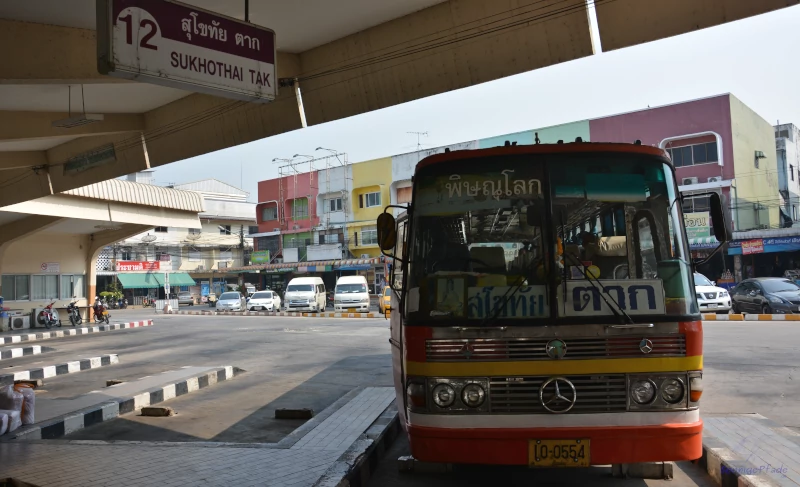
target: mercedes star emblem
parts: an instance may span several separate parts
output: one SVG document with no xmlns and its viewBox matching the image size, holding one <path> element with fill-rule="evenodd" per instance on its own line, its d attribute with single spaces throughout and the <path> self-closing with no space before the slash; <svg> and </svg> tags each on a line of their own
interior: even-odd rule
<svg viewBox="0 0 800 487">
<path fill-rule="evenodd" d="M 556 339 L 554 340 L 550 340 L 546 345 L 546 352 L 549 357 L 553 359 L 562 359 L 565 355 L 567 351 L 567 347 L 566 343 L 561 340 Z"/>
<path fill-rule="evenodd" d="M 653 344 L 651 340 L 644 338 L 640 341 L 639 346 L 639 348 L 642 353 L 646 354 L 650 353 L 653 349 Z"/>
<path fill-rule="evenodd" d="M 561 377 L 553 377 L 544 382 L 540 388 L 539 393 L 539 398 L 542 405 L 549 412 L 558 414 L 568 412 L 576 404 L 577 396 L 575 387 L 568 379 Z"/>
</svg>

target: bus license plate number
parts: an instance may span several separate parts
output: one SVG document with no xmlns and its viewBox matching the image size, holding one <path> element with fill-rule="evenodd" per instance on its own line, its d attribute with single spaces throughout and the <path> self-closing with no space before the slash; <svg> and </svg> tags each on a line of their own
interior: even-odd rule
<svg viewBox="0 0 800 487">
<path fill-rule="evenodd" d="M 556 440 L 549 439 L 547 440 L 531 440 L 529 444 L 529 466 L 534 467 L 586 467 L 590 466 L 590 440 L 586 439 Z"/>
</svg>

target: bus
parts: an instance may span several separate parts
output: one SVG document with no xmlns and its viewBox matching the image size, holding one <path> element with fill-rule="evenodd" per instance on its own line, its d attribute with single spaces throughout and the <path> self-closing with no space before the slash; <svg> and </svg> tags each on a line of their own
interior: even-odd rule
<svg viewBox="0 0 800 487">
<path fill-rule="evenodd" d="M 387 207 L 377 221 L 379 246 L 392 259 L 390 337 L 398 411 L 414 458 L 423 462 L 561 467 L 694 460 L 702 456 L 702 423 L 698 405 L 702 394 L 703 334 L 674 166 L 665 151 L 640 144 L 602 144 L 577 142 L 515 146 L 438 153 L 420 161 L 415 170 L 411 205 Z M 731 220 L 719 194 L 710 193 L 712 229 L 721 246 L 731 236 Z"/>
</svg>

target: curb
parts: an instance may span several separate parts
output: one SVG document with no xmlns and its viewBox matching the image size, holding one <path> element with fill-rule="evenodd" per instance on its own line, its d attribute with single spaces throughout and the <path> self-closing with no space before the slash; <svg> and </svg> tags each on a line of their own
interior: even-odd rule
<svg viewBox="0 0 800 487">
<path fill-rule="evenodd" d="M 312 313 L 282 312 L 252 312 L 248 311 L 244 312 L 230 311 L 171 311 L 166 314 L 195 315 L 200 315 L 215 316 L 219 315 L 236 316 L 267 316 L 290 317 L 328 318 L 379 318 L 384 316 L 379 313 L 370 312 L 368 313 L 336 313 L 332 312 Z"/>
<path fill-rule="evenodd" d="M 781 487 L 778 483 L 761 475 L 750 474 L 747 472 L 757 472 L 758 468 L 754 466 L 733 452 L 723 444 L 714 438 L 709 439 L 703 438 L 703 456 L 697 461 L 699 466 L 708 473 L 716 484 L 722 487 L 732 486 L 745 487 Z"/>
<path fill-rule="evenodd" d="M 401 428 L 395 404 L 391 403 L 360 438 L 355 441 L 347 451 L 339 457 L 313 485 L 313 487 L 337 487 L 366 486 L 385 453 L 401 432 Z"/>
<path fill-rule="evenodd" d="M 792 314 L 788 315 L 778 314 L 725 314 L 721 315 L 713 314 L 702 314 L 702 321 L 800 321 L 800 315 Z"/>
<path fill-rule="evenodd" d="M 222 381 L 229 380 L 242 371 L 234 366 L 224 366 L 194 377 L 143 392 L 131 397 L 119 398 L 80 410 L 18 430 L 13 435 L 0 441 L 21 440 L 45 440 L 59 438 L 84 428 L 116 418 L 120 415 L 140 410 L 142 408 L 193 392 L 210 386 Z"/>
<path fill-rule="evenodd" d="M 8 359 L 15 358 L 32 355 L 38 355 L 42 353 L 42 347 L 38 345 L 32 345 L 32 346 L 13 348 L 2 350 L 0 350 L 0 360 L 4 359 Z"/>
<path fill-rule="evenodd" d="M 55 331 L 8 336 L 0 336 L 0 345 L 15 343 L 37 341 L 70 336 L 75 336 L 94 333 L 149 326 L 153 326 L 153 320 L 148 320 L 95 326 L 89 327 L 73 328 Z"/>
<path fill-rule="evenodd" d="M 108 354 L 100 356 L 72 361 L 60 364 L 16 372 L 9 374 L 0 375 L 0 386 L 13 384 L 19 380 L 27 380 L 44 379 L 92 369 L 119 363 L 119 359 L 117 354 Z"/>
</svg>

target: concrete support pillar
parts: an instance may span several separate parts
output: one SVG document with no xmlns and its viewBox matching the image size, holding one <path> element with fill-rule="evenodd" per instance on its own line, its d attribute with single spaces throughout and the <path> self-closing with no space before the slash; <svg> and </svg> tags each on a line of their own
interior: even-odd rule
<svg viewBox="0 0 800 487">
<path fill-rule="evenodd" d="M 87 299 L 89 303 L 94 303 L 94 298 L 98 294 L 97 284 L 97 260 L 103 248 L 107 246 L 126 239 L 141 233 L 153 227 L 148 225 L 123 224 L 120 229 L 114 230 L 107 230 L 90 235 L 89 245 L 87 247 L 87 270 L 86 274 L 87 284 Z"/>
</svg>

